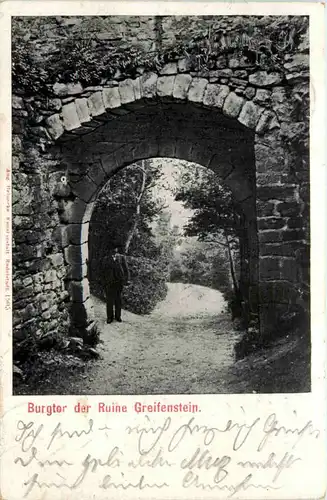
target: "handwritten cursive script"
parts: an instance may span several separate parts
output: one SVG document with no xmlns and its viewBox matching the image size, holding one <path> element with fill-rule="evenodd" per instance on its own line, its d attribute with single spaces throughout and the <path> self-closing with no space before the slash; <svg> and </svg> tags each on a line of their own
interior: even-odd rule
<svg viewBox="0 0 327 500">
<path fill-rule="evenodd" d="M 64 489 L 82 492 L 86 488 L 103 490 L 137 490 L 178 488 L 189 491 L 221 491 L 231 497 L 251 489 L 274 490 L 281 489 L 291 473 L 296 475 L 304 457 L 296 450 L 302 440 L 309 444 L 319 437 L 319 432 L 310 420 L 299 426 L 289 427 L 282 424 L 274 412 L 263 419 L 259 417 L 241 421 L 229 420 L 220 422 L 213 426 L 206 424 L 196 415 L 183 421 L 170 416 L 165 418 L 144 416 L 138 425 L 115 428 L 113 423 L 97 426 L 95 419 L 81 420 L 77 428 L 70 427 L 61 421 L 48 425 L 22 420 L 17 421 L 15 440 L 18 450 L 13 462 L 21 482 L 23 497 L 29 497 L 34 490 Z M 287 436 L 287 449 L 281 449 L 281 441 Z"/>
</svg>

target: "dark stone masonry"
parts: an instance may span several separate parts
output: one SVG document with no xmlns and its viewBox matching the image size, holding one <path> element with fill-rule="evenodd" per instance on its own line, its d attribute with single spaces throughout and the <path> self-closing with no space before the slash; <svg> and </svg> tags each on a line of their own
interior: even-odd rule
<svg viewBox="0 0 327 500">
<path fill-rule="evenodd" d="M 69 326 L 83 331 L 92 328 L 94 318 L 87 274 L 88 248 L 88 226 L 97 194 L 112 175 L 121 168 L 138 160 L 154 157 L 173 157 L 198 163 L 215 171 L 230 188 L 244 215 L 245 236 L 242 250 L 242 284 L 250 315 L 259 319 L 260 334 L 269 336 L 277 332 L 280 317 L 294 314 L 307 315 L 309 310 L 309 168 L 308 133 L 309 99 L 309 56 L 308 32 L 299 42 L 294 53 L 284 55 L 282 67 L 272 71 L 263 70 L 237 51 L 219 56 L 209 69 L 194 68 L 187 57 L 178 57 L 154 71 L 147 71 L 141 67 L 129 77 L 121 73 L 97 86 L 85 87 L 80 83 L 56 83 L 51 86 L 52 97 L 13 94 L 12 189 L 14 244 L 13 249 L 14 339 L 22 340 L 34 331 L 40 340 L 55 336 Z M 158 45 L 175 42 L 167 27 L 177 19 L 164 19 L 159 27 L 156 18 L 118 17 L 105 20 L 97 38 L 123 47 L 135 42 L 148 50 L 155 50 Z M 49 47 L 60 39 L 60 27 L 77 30 L 79 18 L 48 18 Z M 223 33 L 233 36 L 233 19 L 220 26 Z M 189 24 L 196 31 L 195 20 Z"/>
</svg>

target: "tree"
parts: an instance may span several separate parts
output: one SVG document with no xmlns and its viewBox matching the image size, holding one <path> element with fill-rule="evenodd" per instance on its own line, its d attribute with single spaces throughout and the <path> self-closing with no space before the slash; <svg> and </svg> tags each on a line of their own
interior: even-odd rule
<svg viewBox="0 0 327 500">
<path fill-rule="evenodd" d="M 190 283 L 210 287 L 219 290 L 224 293 L 228 292 L 230 288 L 230 277 L 228 263 L 226 260 L 223 249 L 215 244 L 203 242 L 194 237 L 186 237 L 178 250 L 175 251 L 173 260 L 171 266 L 171 281 L 176 282 Z"/>
<path fill-rule="evenodd" d="M 236 267 L 235 258 L 238 253 L 239 245 L 239 239 L 242 234 L 240 208 L 235 202 L 229 189 L 221 183 L 217 176 L 209 170 L 193 164 L 186 169 L 182 170 L 179 180 L 179 186 L 176 193 L 176 200 L 182 201 L 185 207 L 193 210 L 194 214 L 187 225 L 183 226 L 186 236 L 197 236 L 200 241 L 209 242 L 222 246 L 226 249 L 234 291 L 237 298 L 241 299 Z"/>
<path fill-rule="evenodd" d="M 179 227 L 175 225 L 171 227 L 171 222 L 172 216 L 170 211 L 163 210 L 157 218 L 156 224 L 153 231 L 155 236 L 155 240 L 158 247 L 160 253 L 160 257 L 163 264 L 165 266 L 167 279 L 169 282 L 170 276 L 172 263 L 174 259 L 174 250 L 176 246 L 179 242 L 181 238 Z"/>
<path fill-rule="evenodd" d="M 126 254 L 128 253 L 131 242 L 137 230 L 139 221 L 140 221 L 141 211 L 142 200 L 144 195 L 146 191 L 146 187 L 147 173 L 145 169 L 144 160 L 141 165 L 135 165 L 140 170 L 141 176 L 141 184 L 138 192 L 134 192 L 135 202 L 135 211 L 134 220 L 132 226 L 128 232 L 124 248 Z"/>
<path fill-rule="evenodd" d="M 153 187 L 161 177 L 161 169 L 150 161 L 144 161 L 139 164 L 134 164 L 121 170 L 110 179 L 101 192 L 96 202 L 90 223 L 89 240 L 89 274 L 92 292 L 103 297 L 102 275 L 105 270 L 101 268 L 101 264 L 116 246 L 122 246 L 128 254 L 128 259 L 131 271 L 131 285 L 124 290 L 126 308 L 137 313 L 148 313 L 155 306 L 157 301 L 163 299 L 166 292 L 165 275 L 166 271 L 160 257 L 160 250 L 153 236 L 151 227 L 154 220 L 163 210 L 163 202 L 153 195 Z"/>
</svg>

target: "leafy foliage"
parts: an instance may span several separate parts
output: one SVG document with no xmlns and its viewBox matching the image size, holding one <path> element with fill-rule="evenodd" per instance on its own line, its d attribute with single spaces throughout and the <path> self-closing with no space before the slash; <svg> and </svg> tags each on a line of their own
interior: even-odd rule
<svg viewBox="0 0 327 500">
<path fill-rule="evenodd" d="M 144 258 L 129 258 L 129 265 L 131 276 L 131 284 L 124 288 L 123 294 L 124 306 L 127 310 L 137 314 L 149 314 L 154 308 L 158 302 L 164 299 L 167 293 L 167 289 L 165 272 L 165 268 L 160 263 L 160 261 L 147 259 L 143 257 Z"/>
<path fill-rule="evenodd" d="M 177 254 L 176 251 L 171 266 L 170 278 L 172 282 L 190 283 L 205 286 L 219 290 L 226 294 L 231 288 L 231 284 L 228 261 L 225 254 L 224 250 L 220 247 L 214 244 L 200 242 L 193 238 L 186 238 L 183 243 L 181 250 Z"/>
<path fill-rule="evenodd" d="M 306 35 L 308 28 L 308 18 L 304 16 L 234 16 L 232 29 L 225 16 L 204 16 L 198 19 L 198 24 L 192 25 L 187 16 L 177 16 L 173 20 L 172 27 L 178 45 L 173 50 L 177 54 L 185 53 L 194 62 L 198 69 L 214 68 L 217 57 L 227 53 L 234 53 L 236 57 L 245 57 L 249 63 L 261 69 L 275 70 L 282 66 L 285 53 L 292 53 Z"/>
<path fill-rule="evenodd" d="M 214 241 L 221 244 L 225 244 L 224 235 L 229 237 L 235 250 L 237 249 L 237 240 L 240 223 L 239 207 L 233 198 L 231 192 L 226 186 L 222 184 L 217 175 L 208 169 L 198 166 L 193 165 L 192 168 L 182 170 L 179 180 L 179 187 L 176 193 L 176 200 L 182 201 L 185 207 L 193 210 L 194 214 L 184 228 L 186 236 L 198 236 L 200 241 Z"/>
<path fill-rule="evenodd" d="M 161 258 L 160 248 L 155 244 L 151 229 L 151 223 L 162 210 L 162 204 L 160 199 L 154 198 L 152 188 L 161 176 L 160 168 L 148 161 L 142 163 L 147 174 L 144 194 L 141 205 L 140 216 L 129 249 L 128 261 L 131 277 L 131 282 L 129 286 L 124 288 L 123 298 L 126 309 L 138 314 L 147 314 L 153 309 L 158 301 L 164 299 L 166 292 L 167 265 Z M 123 247 L 135 223 L 135 205 L 141 182 L 139 167 L 135 164 L 125 168 L 118 173 L 109 181 L 100 194 L 95 207 L 90 225 L 89 242 L 89 275 L 92 293 L 100 297 L 104 298 L 101 263 L 105 258 L 117 246 Z"/>
<path fill-rule="evenodd" d="M 182 201 L 185 207 L 194 210 L 194 214 L 184 228 L 185 236 L 196 236 L 200 241 L 213 243 L 226 249 L 225 258 L 229 265 L 234 292 L 234 299 L 229 297 L 229 302 L 234 306 L 235 300 L 239 305 L 239 311 L 242 299 L 240 290 L 238 273 L 239 267 L 239 255 L 240 239 L 242 235 L 240 208 L 235 202 L 229 189 L 223 185 L 217 176 L 209 170 L 199 166 L 193 166 L 193 168 L 182 171 L 179 181 L 179 187 L 176 194 L 176 199 Z M 203 262 L 204 256 L 196 257 Z M 205 269 L 201 272 L 206 275 Z M 218 269 L 220 264 L 218 260 Z"/>
<path fill-rule="evenodd" d="M 171 29 L 175 36 L 174 45 L 159 43 L 153 52 L 146 51 L 139 45 L 122 46 L 120 42 L 104 43 L 97 37 L 97 31 L 103 29 L 105 22 L 104 18 L 99 16 L 84 16 L 74 29 L 49 25 L 51 18 L 15 17 L 12 24 L 12 65 L 13 87 L 28 94 L 43 93 L 49 95 L 54 82 L 80 82 L 84 85 L 96 85 L 121 73 L 133 77 L 139 68 L 148 69 L 155 69 L 170 61 L 186 56 L 192 69 L 213 68 L 219 55 L 230 53 L 247 58 L 250 63 L 262 69 L 276 69 L 283 64 L 284 55 L 292 52 L 305 35 L 308 27 L 308 19 L 304 16 L 234 17 L 232 31 L 226 21 L 226 17 L 199 18 L 196 25 L 192 24 L 188 16 L 178 16 L 173 18 Z M 49 32 L 54 31 L 55 37 L 48 41 Z"/>
</svg>

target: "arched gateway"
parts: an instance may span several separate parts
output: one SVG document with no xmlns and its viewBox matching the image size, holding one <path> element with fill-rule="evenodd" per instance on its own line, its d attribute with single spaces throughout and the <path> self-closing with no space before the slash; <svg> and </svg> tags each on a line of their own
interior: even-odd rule
<svg viewBox="0 0 327 500">
<path fill-rule="evenodd" d="M 120 169 L 136 161 L 156 157 L 171 157 L 198 163 L 213 170 L 229 186 L 244 217 L 244 241 L 241 249 L 243 281 L 250 314 L 259 318 L 261 335 L 270 334 L 277 328 L 278 318 L 292 307 L 307 308 L 302 292 L 309 282 L 302 262 L 307 261 L 307 182 L 302 173 L 306 158 L 301 159 L 292 146 L 302 126 L 290 113 L 295 94 L 302 100 L 305 87 L 289 77 L 292 63 L 285 73 L 260 71 L 244 67 L 235 69 L 230 67 L 204 72 L 189 71 L 185 59 L 166 64 L 159 71 L 140 74 L 135 79 L 120 77 L 101 86 L 84 88 L 78 84 L 57 84 L 53 87 L 57 97 L 49 101 L 46 110 L 28 131 L 35 136 L 35 148 L 28 147 L 23 155 L 19 135 L 14 135 L 14 153 L 25 170 L 36 168 L 38 187 L 23 177 L 17 183 L 17 197 L 13 207 L 16 235 L 23 231 L 30 213 L 23 213 L 18 192 L 25 189 L 33 207 L 36 192 L 40 201 L 52 206 L 52 213 L 58 214 L 56 224 L 42 224 L 42 208 L 36 221 L 40 226 L 40 242 L 47 240 L 47 245 L 40 244 L 39 257 L 26 259 L 39 264 L 37 269 L 29 269 L 24 280 L 16 280 L 18 296 L 14 320 L 17 339 L 39 317 L 38 327 L 51 333 L 63 318 L 68 303 L 72 323 L 80 328 L 90 328 L 94 319 L 87 275 L 88 245 L 88 226 L 97 194 L 112 175 Z M 13 106 L 21 120 L 29 120 L 29 99 L 14 97 Z M 32 276 L 32 287 L 29 297 L 33 299 L 37 312 L 29 316 L 25 302 L 28 276 Z M 16 246 L 16 265 L 21 266 L 20 252 L 23 244 L 18 239 Z M 49 243 L 51 233 L 54 243 Z"/>
</svg>

